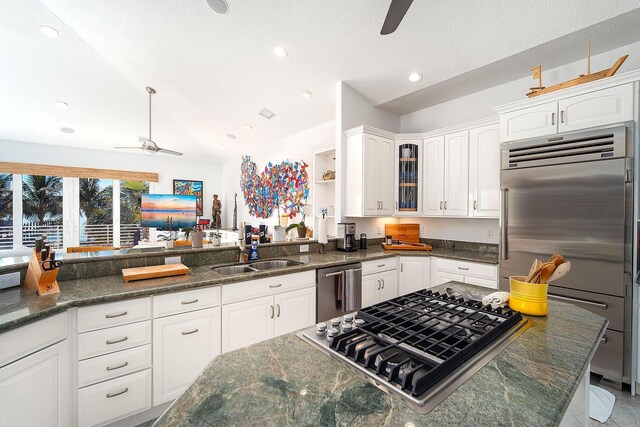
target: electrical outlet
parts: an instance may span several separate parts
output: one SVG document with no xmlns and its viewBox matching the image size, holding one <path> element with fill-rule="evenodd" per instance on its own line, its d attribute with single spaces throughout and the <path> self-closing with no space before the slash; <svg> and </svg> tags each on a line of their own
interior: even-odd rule
<svg viewBox="0 0 640 427">
<path fill-rule="evenodd" d="M 424 237 L 424 226 L 420 225 L 419 228 L 419 235 L 420 237 Z"/>
<path fill-rule="evenodd" d="M 14 272 L 12 273 L 11 273 L 0 275 L 0 289 L 2 289 L 20 285 L 20 272 Z"/>
<path fill-rule="evenodd" d="M 181 258 L 180 256 L 176 256 L 174 257 L 166 257 L 165 260 L 165 265 L 173 264 L 177 264 L 181 263 Z"/>
<path fill-rule="evenodd" d="M 490 227 L 487 231 L 487 239 L 493 239 L 493 229 L 491 228 Z"/>
<path fill-rule="evenodd" d="M 378 226 L 378 232 L 377 230 L 378 235 L 382 235 L 382 227 L 380 226 Z"/>
<path fill-rule="evenodd" d="M 300 245 L 300 251 L 301 253 L 306 252 L 310 251 L 309 250 L 309 245 Z"/>
</svg>

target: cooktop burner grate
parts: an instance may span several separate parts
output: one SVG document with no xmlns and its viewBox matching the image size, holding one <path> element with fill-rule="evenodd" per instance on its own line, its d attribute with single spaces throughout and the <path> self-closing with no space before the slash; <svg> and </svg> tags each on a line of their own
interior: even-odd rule
<svg viewBox="0 0 640 427">
<path fill-rule="evenodd" d="M 422 290 L 386 301 L 360 310 L 356 316 L 366 321 L 364 325 L 336 336 L 330 342 L 330 348 L 378 376 L 383 376 L 414 396 L 420 395 L 496 339 L 502 334 L 522 320 L 520 313 L 507 309 L 493 309 L 480 303 L 452 297 L 429 290 Z"/>
</svg>

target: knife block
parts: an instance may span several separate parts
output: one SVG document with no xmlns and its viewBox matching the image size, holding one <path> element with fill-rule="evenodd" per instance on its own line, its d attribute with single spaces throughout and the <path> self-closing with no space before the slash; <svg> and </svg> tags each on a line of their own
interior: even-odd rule
<svg viewBox="0 0 640 427">
<path fill-rule="evenodd" d="M 34 248 L 32 252 L 25 280 L 25 287 L 31 290 L 35 290 L 40 296 L 60 293 L 58 282 L 57 283 L 58 268 L 52 270 L 46 271 L 41 267 L 41 254 L 36 253 Z"/>
</svg>

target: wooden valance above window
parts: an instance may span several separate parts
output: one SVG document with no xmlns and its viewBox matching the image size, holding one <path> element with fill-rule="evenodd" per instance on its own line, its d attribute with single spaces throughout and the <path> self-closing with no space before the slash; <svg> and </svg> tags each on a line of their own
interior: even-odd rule
<svg viewBox="0 0 640 427">
<path fill-rule="evenodd" d="M 150 182 L 158 182 L 158 174 L 150 172 L 142 172 L 104 169 L 88 168 L 65 166 L 57 166 L 36 164 L 7 162 L 0 162 L 0 173 L 52 176 L 86 178 L 93 178 L 123 180 L 132 180 Z"/>
</svg>

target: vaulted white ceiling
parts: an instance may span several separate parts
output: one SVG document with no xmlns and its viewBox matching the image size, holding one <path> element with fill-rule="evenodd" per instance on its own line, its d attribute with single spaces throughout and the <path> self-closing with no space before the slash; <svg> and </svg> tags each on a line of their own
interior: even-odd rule
<svg viewBox="0 0 640 427">
<path fill-rule="evenodd" d="M 640 7 L 640 0 L 618 0 L 614 2 L 595 0 L 482 0 L 415 0 L 397 31 L 389 36 L 378 35 L 390 1 L 386 0 L 229 0 L 229 14 L 219 16 L 207 7 L 205 0 L 2 0 L 0 10 L 0 138 L 104 149 L 117 145 L 138 145 L 138 137 L 147 134 L 147 84 L 159 91 L 154 100 L 154 140 L 163 147 L 183 151 L 186 155 L 224 158 L 248 152 L 334 118 L 334 84 L 342 79 L 369 99 L 376 106 Z M 45 38 L 37 29 L 44 24 L 54 26 L 61 35 L 56 39 Z M 410 71 L 421 71 L 425 80 L 416 84 L 406 80 Z M 274 46 L 284 46 L 290 56 L 281 59 L 272 54 Z M 264 106 L 278 115 L 270 121 L 257 114 Z M 70 103 L 69 111 L 57 110 L 54 104 L 58 99 Z M 63 126 L 76 129 L 71 136 L 58 131 Z M 300 95 L 305 88 L 314 94 L 309 100 Z M 238 139 L 230 140 L 226 133 L 236 134 Z"/>
</svg>

